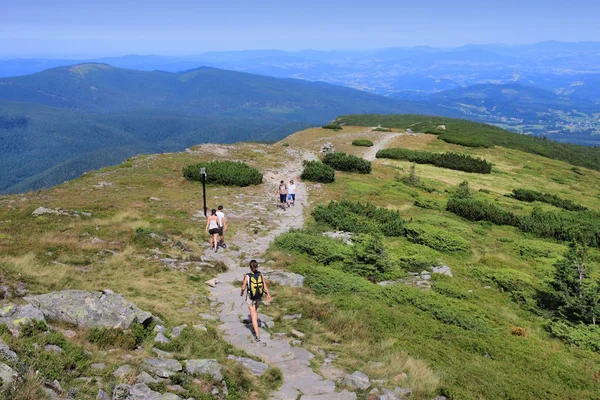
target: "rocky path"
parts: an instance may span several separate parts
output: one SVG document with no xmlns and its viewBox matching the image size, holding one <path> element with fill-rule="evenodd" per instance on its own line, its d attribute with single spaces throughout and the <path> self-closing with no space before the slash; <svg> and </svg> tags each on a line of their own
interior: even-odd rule
<svg viewBox="0 0 600 400">
<path fill-rule="evenodd" d="M 376 153 L 380 150 L 384 148 L 394 139 L 399 136 L 405 135 L 404 133 L 398 132 L 386 136 L 384 139 L 374 142 L 374 145 L 368 149 L 365 153 L 363 157 L 368 160 L 372 161 L 376 159 Z"/>
<path fill-rule="evenodd" d="M 269 365 L 280 369 L 283 374 L 283 386 L 270 398 L 278 400 L 338 400 L 356 399 L 355 394 L 345 391 L 335 393 L 335 383 L 314 372 L 309 364 L 314 355 L 300 346 L 291 346 L 289 337 L 284 334 L 271 335 L 261 328 L 261 343 L 254 342 L 250 327 L 241 321 L 249 317 L 245 297 L 240 297 L 240 282 L 248 271 L 248 261 L 256 258 L 260 263 L 272 240 L 279 235 L 293 228 L 302 228 L 304 221 L 304 209 L 308 203 L 306 186 L 298 180 L 302 170 L 302 159 L 316 159 L 315 154 L 307 152 L 301 153 L 289 149 L 291 160 L 278 170 L 265 173 L 265 193 L 261 204 L 253 203 L 257 210 L 256 221 L 271 228 L 261 234 L 240 230 L 228 243 L 239 247 L 234 250 L 227 250 L 217 253 L 207 250 L 204 255 L 204 260 L 220 260 L 228 266 L 228 271 L 216 277 L 219 282 L 216 287 L 211 289 L 212 298 L 219 303 L 218 315 L 225 340 L 252 355 L 260 357 Z M 296 204 L 285 211 L 276 208 L 276 191 L 279 181 L 283 179 L 287 182 L 293 178 L 296 183 Z M 268 316 L 260 314 L 259 319 L 262 326 L 274 324 Z M 266 268 L 261 268 L 262 272 L 267 272 Z"/>
</svg>

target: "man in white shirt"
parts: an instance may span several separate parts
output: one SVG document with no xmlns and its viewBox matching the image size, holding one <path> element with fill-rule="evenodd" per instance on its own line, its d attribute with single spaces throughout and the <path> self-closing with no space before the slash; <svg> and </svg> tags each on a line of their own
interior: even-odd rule
<svg viewBox="0 0 600 400">
<path fill-rule="evenodd" d="M 288 208 L 290 205 L 290 201 L 292 205 L 295 205 L 295 186 L 293 178 L 289 183 L 288 186 L 288 202 L 287 200 Z"/>
<path fill-rule="evenodd" d="M 218 210 L 216 213 L 217 219 L 218 217 L 219 233 L 220 236 L 219 245 L 224 248 L 228 248 L 227 247 L 224 241 L 224 232 L 226 231 L 227 227 L 227 221 L 224 213 L 223 212 L 223 207 L 224 206 L 220 205 L 218 206 Z"/>
</svg>

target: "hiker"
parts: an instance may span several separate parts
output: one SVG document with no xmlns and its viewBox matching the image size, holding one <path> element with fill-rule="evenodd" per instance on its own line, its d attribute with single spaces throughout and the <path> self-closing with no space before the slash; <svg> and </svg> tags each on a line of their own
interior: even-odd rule
<svg viewBox="0 0 600 400">
<path fill-rule="evenodd" d="M 280 207 L 285 211 L 286 207 L 285 209 L 287 203 L 288 189 L 283 180 L 281 180 L 277 191 L 279 195 L 280 201 Z"/>
<path fill-rule="evenodd" d="M 218 222 L 220 227 L 219 229 L 219 233 L 220 239 L 218 243 L 221 247 L 226 248 L 228 248 L 227 247 L 224 241 L 224 233 L 227 229 L 227 220 L 224 213 L 223 212 L 223 206 L 219 204 L 217 213 L 216 214 L 218 218 Z"/>
<path fill-rule="evenodd" d="M 246 297 L 246 302 L 248 306 L 251 318 L 252 325 L 255 333 L 255 341 L 260 343 L 260 336 L 258 324 L 258 310 L 263 294 L 267 294 L 267 301 L 271 302 L 271 296 L 268 290 L 266 282 L 263 277 L 262 273 L 258 269 L 258 264 L 256 260 L 251 260 L 249 264 L 251 272 L 245 275 L 243 279 L 241 294 L 242 297 L 247 288 Z"/>
<path fill-rule="evenodd" d="M 210 234 L 209 242 L 211 250 L 214 248 L 214 251 L 217 252 L 218 250 L 218 237 L 220 229 L 218 216 L 216 214 L 218 210 L 212 209 L 211 214 L 207 219 L 205 231 Z"/>
<path fill-rule="evenodd" d="M 295 186 L 293 178 L 289 183 L 288 186 L 288 201 L 287 203 L 289 208 L 290 205 L 290 201 L 292 206 L 295 205 L 295 191 L 296 187 Z"/>
</svg>

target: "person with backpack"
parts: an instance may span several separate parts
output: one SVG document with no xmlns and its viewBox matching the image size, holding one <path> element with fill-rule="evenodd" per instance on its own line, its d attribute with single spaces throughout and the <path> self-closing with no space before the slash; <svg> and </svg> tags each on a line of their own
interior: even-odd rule
<svg viewBox="0 0 600 400">
<path fill-rule="evenodd" d="M 255 260 L 251 260 L 249 264 L 251 272 L 245 275 L 242 283 L 241 296 L 243 296 L 246 291 L 246 300 L 249 310 L 252 324 L 255 334 L 255 341 L 260 343 L 260 334 L 258 324 L 258 308 L 265 292 L 267 296 L 267 301 L 271 302 L 271 296 L 267 287 L 266 281 L 264 279 L 262 273 L 258 269 L 258 262 Z"/>
</svg>

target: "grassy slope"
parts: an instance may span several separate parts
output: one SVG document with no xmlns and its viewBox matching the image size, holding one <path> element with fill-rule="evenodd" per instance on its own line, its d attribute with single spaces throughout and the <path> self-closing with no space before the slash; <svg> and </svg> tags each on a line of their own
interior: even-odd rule
<svg viewBox="0 0 600 400">
<path fill-rule="evenodd" d="M 313 205 L 342 198 L 358 201 L 368 201 L 378 205 L 400 210 L 403 217 L 421 224 L 429 224 L 460 235 L 470 243 L 471 252 L 467 255 L 444 254 L 409 242 L 405 239 L 386 239 L 387 250 L 394 257 L 413 255 L 432 257 L 450 266 L 455 276 L 451 279 L 433 278 L 465 298 L 458 300 L 448 299 L 457 309 L 465 307 L 483 318 L 490 330 L 485 333 L 462 329 L 442 322 L 408 304 L 399 304 L 393 307 L 355 295 L 321 295 L 286 293 L 285 300 L 276 302 L 283 312 L 302 312 L 314 318 L 299 322 L 299 329 L 309 332 L 309 343 L 337 353 L 339 364 L 350 370 L 360 369 L 377 378 L 389 379 L 403 371 L 416 378 L 404 383 L 423 395 L 436 386 L 436 378 L 441 380 L 439 388 L 453 399 L 529 399 L 533 398 L 566 399 L 597 398 L 600 383 L 592 377 L 600 368 L 600 355 L 568 346 L 549 336 L 544 327 L 548 320 L 520 305 L 493 283 L 478 278 L 472 273 L 475 267 L 488 268 L 492 272 L 507 268 L 509 275 L 525 274 L 536 288 L 551 274 L 553 264 L 567 248 L 564 244 L 528 237 L 514 228 L 471 223 L 444 211 L 418 208 L 414 204 L 416 199 L 436 201 L 443 210 L 448 194 L 444 191 L 467 179 L 473 190 L 488 189 L 489 193 L 481 192 L 477 195 L 520 213 L 530 211 L 534 205 L 502 197 L 514 188 L 527 187 L 556 194 L 576 201 L 596 210 L 600 209 L 600 172 L 581 168 L 582 175 L 575 173 L 569 164 L 507 148 L 466 148 L 436 140 L 435 135 L 399 136 L 388 146 L 437 151 L 457 151 L 485 158 L 495 164 L 491 175 L 470 174 L 423 165 L 417 165 L 417 173 L 424 184 L 438 191 L 432 194 L 397 182 L 396 178 L 408 175 L 410 163 L 390 160 L 375 160 L 371 176 L 336 172 L 336 183 L 311 189 Z M 330 140 L 336 148 L 359 155 L 368 150 L 350 146 L 352 140 L 358 138 L 377 138 L 380 134 L 357 127 L 346 127 L 339 133 L 312 128 L 285 139 L 290 145 L 314 149 Z M 273 249 L 272 256 L 281 265 L 291 269 L 321 269 L 302 257 L 285 254 Z M 548 250 L 548 257 L 527 257 L 532 247 Z M 528 333 L 527 337 L 512 336 L 513 327 L 524 327 Z M 415 359 L 425 361 L 434 371 L 415 367 Z M 383 361 L 387 366 L 379 369 L 368 366 L 370 361 Z M 328 229 L 309 220 L 308 227 L 314 229 Z M 599 251 L 594 251 L 594 260 L 600 260 Z"/>
<path fill-rule="evenodd" d="M 202 186 L 183 179 L 181 171 L 184 166 L 204 160 L 213 160 L 216 154 L 210 149 L 204 153 L 181 153 L 140 156 L 121 165 L 90 173 L 49 190 L 12 196 L 0 196 L 0 274 L 5 285 L 24 280 L 31 294 L 68 289 L 99 290 L 109 288 L 137 304 L 141 308 L 160 316 L 170 328 L 185 323 L 189 326 L 199 323 L 215 325 L 198 317 L 198 313 L 209 311 L 208 292 L 203 282 L 218 272 L 210 269 L 175 272 L 154 259 L 153 253 L 141 243 L 134 242 L 136 228 L 144 228 L 167 233 L 174 241 L 181 240 L 192 248 L 192 253 L 184 253 L 169 245 L 159 246 L 165 253 L 185 258 L 191 255 L 199 259 L 207 242 L 204 232 L 203 217 L 198 220 L 191 219 L 202 207 Z M 227 360 L 227 354 L 239 352 L 218 338 L 214 329 L 191 337 L 196 343 L 185 344 L 179 358 L 215 358 L 239 373 L 234 364 Z M 84 340 L 85 333 L 77 330 L 79 334 L 75 340 L 94 353 L 93 362 L 104 362 L 108 365 L 103 388 L 108 391 L 115 380 L 110 374 L 116 367 L 125 363 L 138 366 L 145 357 L 151 356 L 152 343 L 146 343 L 142 352 L 133 352 L 134 359 L 126 362 L 120 358 L 126 351 L 102 352 Z M 275 152 L 264 154 L 265 145 L 244 144 L 232 147 L 231 157 L 244 160 L 253 166 L 272 165 L 284 156 Z M 215 189 L 208 187 L 209 205 L 223 204 L 227 210 L 237 194 L 262 193 L 261 187 Z M 79 218 L 48 216 L 34 218 L 30 213 L 40 206 L 93 212 L 93 218 Z M 265 397 L 266 386 L 254 378 L 246 376 L 252 383 L 243 398 L 251 397 L 253 391 L 260 399 Z M 93 385 L 79 393 L 82 399 L 94 399 L 98 389 Z M 246 223 L 245 219 L 232 216 L 230 235 Z M 113 182 L 113 186 L 100 189 L 92 186 L 101 181 Z M 83 371 L 75 371 L 64 379 L 69 382 Z M 104 239 L 104 243 L 91 243 L 93 237 Z M 148 201 L 150 196 L 158 197 L 161 201 Z M 115 250 L 116 254 L 112 255 L 106 250 Z M 187 306 L 191 311 L 180 311 Z"/>
</svg>

